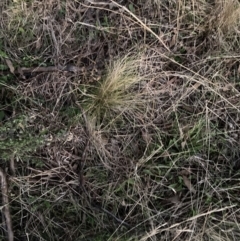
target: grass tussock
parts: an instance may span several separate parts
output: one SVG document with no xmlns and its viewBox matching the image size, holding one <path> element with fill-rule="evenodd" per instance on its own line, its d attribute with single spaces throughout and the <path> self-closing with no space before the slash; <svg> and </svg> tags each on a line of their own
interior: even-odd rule
<svg viewBox="0 0 240 241">
<path fill-rule="evenodd" d="M 240 103 L 239 98 L 239 57 L 237 53 L 239 38 L 239 1 L 152 1 L 123 1 L 107 3 L 93 1 L 51 2 L 46 5 L 39 1 L 18 1 L 1 3 L 0 62 L 0 162 L 3 215 L 1 219 L 0 239 L 29 240 L 140 241 L 157 240 L 226 241 L 239 240 L 240 233 L 239 200 L 240 155 L 239 138 Z"/>
<path fill-rule="evenodd" d="M 240 18 L 240 6 L 238 1 L 232 1 L 226 0 L 228 1 L 220 1 L 216 3 L 216 15 L 218 16 L 215 22 L 216 26 L 216 27 L 223 35 L 231 33 L 237 30 L 236 27 L 238 26 Z"/>
<path fill-rule="evenodd" d="M 141 106 L 141 103 L 144 102 L 144 95 L 139 94 L 139 87 L 144 78 L 144 76 L 139 75 L 140 62 L 137 57 L 132 57 L 126 56 L 122 58 L 111 63 L 107 70 L 106 75 L 102 77 L 98 84 L 94 86 L 89 86 L 85 87 L 85 96 L 87 97 L 83 96 L 83 103 L 86 101 L 85 109 L 89 114 L 99 118 L 103 116 L 107 113 L 116 112 L 120 113 L 124 111 L 128 111 L 133 110 Z"/>
</svg>

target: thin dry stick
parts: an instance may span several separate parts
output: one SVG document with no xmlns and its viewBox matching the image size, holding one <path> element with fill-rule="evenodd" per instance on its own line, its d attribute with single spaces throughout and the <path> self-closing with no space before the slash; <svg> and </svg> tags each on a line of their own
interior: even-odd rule
<svg viewBox="0 0 240 241">
<path fill-rule="evenodd" d="M 60 66 L 60 65 L 58 66 L 53 66 L 39 67 L 23 68 L 25 67 L 17 69 L 19 70 L 16 72 L 19 73 L 19 72 L 24 74 L 25 73 L 29 73 L 46 72 L 51 72 L 60 71 L 75 72 L 73 73 L 79 72 L 84 70 L 84 68 L 83 67 L 79 67 L 72 65 Z"/>
<path fill-rule="evenodd" d="M 83 190 L 88 196 L 88 193 L 85 188 L 84 183 L 83 168 L 86 162 L 86 155 L 89 147 L 91 135 L 91 129 L 88 123 L 88 121 L 84 111 L 82 107 L 79 103 L 76 102 L 77 105 L 80 109 L 82 113 L 83 118 L 85 122 L 85 132 L 88 137 L 88 139 L 83 152 L 82 153 L 82 158 L 81 158 L 79 163 L 80 167 L 79 174 L 79 184 L 80 190 L 83 189 Z"/>
<path fill-rule="evenodd" d="M 8 193 L 7 192 L 8 190 L 7 185 L 6 176 L 1 168 L 0 169 L 0 173 L 1 187 L 2 195 L 3 209 L 3 213 L 5 217 L 5 220 L 7 229 L 8 241 L 12 241 L 14 240 L 14 236 L 12 228 L 12 224 L 9 207 Z"/>
</svg>

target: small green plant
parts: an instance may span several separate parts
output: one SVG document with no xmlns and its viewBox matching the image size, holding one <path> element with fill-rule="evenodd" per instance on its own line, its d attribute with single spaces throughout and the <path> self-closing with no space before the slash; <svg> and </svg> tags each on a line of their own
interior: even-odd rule
<svg viewBox="0 0 240 241">
<path fill-rule="evenodd" d="M 14 156 L 16 156 L 20 158 L 22 158 L 29 154 L 33 152 L 44 143 L 44 138 L 40 135 L 36 135 L 28 124 L 27 121 L 27 116 L 23 115 L 20 115 L 11 120 L 6 121 L 1 127 L 0 125 L 0 144 L 1 158 L 5 160 L 7 160 Z"/>
</svg>

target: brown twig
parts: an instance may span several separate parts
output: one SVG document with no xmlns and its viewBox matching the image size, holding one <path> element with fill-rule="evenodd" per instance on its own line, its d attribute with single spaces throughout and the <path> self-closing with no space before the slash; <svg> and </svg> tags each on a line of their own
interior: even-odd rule
<svg viewBox="0 0 240 241">
<path fill-rule="evenodd" d="M 78 67 L 72 64 L 68 64 L 64 66 L 60 65 L 54 66 L 46 66 L 30 67 L 28 68 L 24 67 L 20 67 L 16 69 L 15 68 L 11 60 L 9 59 L 5 59 L 5 61 L 9 69 L 9 70 L 3 72 L 9 72 L 9 71 L 13 74 L 21 75 L 22 76 L 25 74 L 33 73 L 46 72 L 50 72 L 63 71 L 77 73 L 85 70 L 85 68 L 83 67 Z"/>
<path fill-rule="evenodd" d="M 79 174 L 79 182 L 80 188 L 81 190 L 82 188 L 87 195 L 87 192 L 84 185 L 84 181 L 83 170 L 86 160 L 86 155 L 89 147 L 90 141 L 91 132 L 90 129 L 87 119 L 87 118 L 84 111 L 82 107 L 79 103 L 76 102 L 76 103 L 80 109 L 82 113 L 83 118 L 86 126 L 85 127 L 85 131 L 87 138 L 87 142 L 85 146 L 83 153 L 82 151 L 82 156 L 80 161 L 79 163 L 80 167 Z"/>
<path fill-rule="evenodd" d="M 30 73 L 43 72 L 47 72 L 62 71 L 73 72 L 75 73 L 80 71 L 84 69 L 73 65 L 67 65 L 65 66 L 55 66 L 39 67 L 23 68 L 18 69 L 18 73 Z"/>
<path fill-rule="evenodd" d="M 7 230 L 8 241 L 12 241 L 14 240 L 14 236 L 12 228 L 12 224 L 9 207 L 8 190 L 7 185 L 6 176 L 2 169 L 0 167 L 0 174 L 1 186 L 2 196 L 3 208 L 3 212 L 5 219 Z"/>
</svg>

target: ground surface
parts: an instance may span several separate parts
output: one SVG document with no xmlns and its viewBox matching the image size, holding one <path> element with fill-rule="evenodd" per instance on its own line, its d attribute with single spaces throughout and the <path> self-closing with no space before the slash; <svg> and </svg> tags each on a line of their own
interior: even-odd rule
<svg viewBox="0 0 240 241">
<path fill-rule="evenodd" d="M 239 215 L 240 203 L 240 148 L 239 144 L 240 78 L 240 52 L 239 48 L 240 34 L 240 3 L 234 0 L 213 1 L 127 0 L 118 1 L 74 0 L 2 0 L 0 4 L 0 147 L 1 207 L 2 213 L 0 239 L 15 240 L 61 240 L 78 241 L 127 240 L 186 240 L 197 241 L 204 240 L 231 241 L 240 239 Z"/>
</svg>

